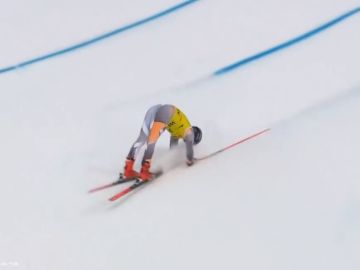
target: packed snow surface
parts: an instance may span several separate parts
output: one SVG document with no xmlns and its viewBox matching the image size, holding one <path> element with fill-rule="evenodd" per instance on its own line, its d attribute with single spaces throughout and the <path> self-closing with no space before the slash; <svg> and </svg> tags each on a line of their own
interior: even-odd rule
<svg viewBox="0 0 360 270">
<path fill-rule="evenodd" d="M 261 270 L 318 269 L 360 269 L 360 76 L 360 13 L 309 40 L 245 66 L 226 75 L 197 81 L 215 70 L 305 32 L 359 5 L 359 1 L 349 0 L 286 1 L 282 0 L 264 1 L 204 0 L 157 20 L 87 48 L 22 69 L 0 75 L 0 165 L 0 268 L 39 270 L 85 269 L 90 270 L 111 269 L 232 269 Z M 4 67 L 78 42 L 155 13 L 178 3 L 170 0 L 140 0 L 70 1 L 20 0 L 6 2 L 0 10 L 1 48 L 0 67 Z M 150 106 L 159 103 L 174 104 L 184 111 L 192 123 L 203 128 L 203 142 L 195 148 L 196 157 L 204 156 L 268 127 L 271 131 L 190 167 L 186 166 L 183 148 L 169 153 L 167 133 L 158 142 L 153 163 L 166 171 L 163 176 L 120 201 L 110 203 L 107 199 L 123 188 L 119 186 L 91 195 L 86 193 L 89 189 L 115 180 L 123 167 L 125 158 L 140 129 L 145 112 Z"/>
</svg>

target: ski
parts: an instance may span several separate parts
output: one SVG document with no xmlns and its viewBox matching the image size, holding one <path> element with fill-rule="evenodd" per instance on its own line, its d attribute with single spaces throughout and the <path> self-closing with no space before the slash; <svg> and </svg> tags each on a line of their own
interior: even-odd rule
<svg viewBox="0 0 360 270">
<path fill-rule="evenodd" d="M 199 158 L 195 158 L 196 161 L 201 161 L 212 157 L 227 150 L 245 142 L 254 138 L 267 132 L 271 130 L 270 128 L 267 128 L 249 136 L 238 141 L 228 146 L 216 151 L 205 156 Z"/>
<path fill-rule="evenodd" d="M 109 201 L 114 201 L 122 197 L 131 191 L 143 185 L 148 182 L 149 182 L 149 180 L 147 181 L 139 180 L 139 178 L 136 182 L 127 188 L 116 194 L 110 198 L 109 197 Z"/>
<path fill-rule="evenodd" d="M 123 174 L 121 174 L 118 180 L 111 183 L 96 187 L 88 191 L 88 193 L 92 193 L 106 189 L 117 185 L 133 181 L 137 180 L 137 178 L 131 179 L 124 179 L 122 175 Z"/>
<path fill-rule="evenodd" d="M 157 178 L 162 174 L 162 172 L 158 172 L 156 173 L 155 173 L 153 178 L 150 180 L 145 180 L 145 181 L 140 179 L 136 179 L 136 182 L 130 186 L 124 189 L 110 198 L 109 197 L 109 201 L 113 201 L 117 200 L 135 189 L 136 189 L 145 184 L 156 179 Z"/>
</svg>

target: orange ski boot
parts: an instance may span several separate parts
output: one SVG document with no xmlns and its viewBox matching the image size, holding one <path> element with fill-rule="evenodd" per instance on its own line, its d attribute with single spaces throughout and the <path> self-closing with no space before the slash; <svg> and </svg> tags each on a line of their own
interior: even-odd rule
<svg viewBox="0 0 360 270">
<path fill-rule="evenodd" d="M 154 176 L 154 174 L 149 171 L 150 167 L 150 161 L 147 161 L 143 162 L 141 170 L 140 175 L 141 180 L 146 181 L 151 180 Z"/>
<path fill-rule="evenodd" d="M 123 178 L 126 179 L 134 179 L 139 177 L 139 173 L 134 170 L 133 167 L 135 162 L 134 159 L 130 159 L 128 158 L 125 163 Z"/>
</svg>

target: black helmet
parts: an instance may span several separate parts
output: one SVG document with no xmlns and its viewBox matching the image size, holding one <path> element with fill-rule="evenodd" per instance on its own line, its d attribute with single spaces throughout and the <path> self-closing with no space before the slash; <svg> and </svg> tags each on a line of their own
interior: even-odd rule
<svg viewBox="0 0 360 270">
<path fill-rule="evenodd" d="M 202 138 L 202 132 L 200 128 L 196 126 L 192 126 L 192 128 L 194 135 L 194 143 L 196 146 L 199 142 L 200 144 L 200 142 Z"/>
</svg>

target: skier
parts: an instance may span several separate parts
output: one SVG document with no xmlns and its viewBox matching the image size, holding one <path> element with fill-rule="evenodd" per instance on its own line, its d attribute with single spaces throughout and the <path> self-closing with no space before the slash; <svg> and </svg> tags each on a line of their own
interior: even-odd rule
<svg viewBox="0 0 360 270">
<path fill-rule="evenodd" d="M 164 105 L 159 104 L 151 107 L 146 113 L 140 133 L 137 139 L 129 151 L 125 164 L 123 178 L 128 179 L 139 178 L 144 181 L 152 179 L 155 176 L 150 171 L 151 161 L 157 140 L 165 129 L 171 134 L 170 143 L 170 148 L 172 148 L 178 144 L 179 139 L 183 139 L 186 145 L 186 151 L 187 165 L 190 166 L 194 163 L 194 155 L 193 146 L 199 143 L 203 137 L 200 128 L 191 125 L 188 119 L 182 111 L 173 105 L 168 104 Z M 147 146 L 142 161 L 142 166 L 140 174 L 133 169 L 134 164 L 138 151 L 146 142 Z"/>
</svg>

